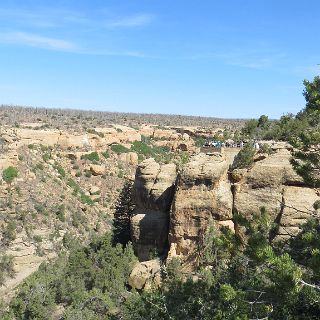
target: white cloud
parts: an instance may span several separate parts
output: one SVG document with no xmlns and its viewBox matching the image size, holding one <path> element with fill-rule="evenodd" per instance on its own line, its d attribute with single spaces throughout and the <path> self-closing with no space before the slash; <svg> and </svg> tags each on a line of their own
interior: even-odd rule
<svg viewBox="0 0 320 320">
<path fill-rule="evenodd" d="M 31 33 L 21 32 L 9 32 L 5 33 L 0 33 L 0 42 L 5 43 L 17 44 L 35 47 L 52 50 L 61 51 L 69 51 L 69 52 L 77 50 L 77 46 L 73 43 L 65 40 L 49 37 L 39 35 Z"/>
<path fill-rule="evenodd" d="M 139 27 L 144 26 L 149 24 L 154 20 L 154 16 L 149 14 L 139 14 L 131 16 L 130 16 L 113 20 L 110 21 L 106 23 L 107 28 L 108 27 L 115 28 L 126 28 Z"/>
<path fill-rule="evenodd" d="M 285 53 L 272 50 L 268 49 L 245 49 L 241 50 L 236 50 L 228 52 L 220 53 L 216 54 L 217 58 L 222 60 L 227 64 L 245 68 L 256 69 L 264 69 L 272 67 L 280 61 L 282 61 L 286 57 Z"/>
<path fill-rule="evenodd" d="M 159 57 L 148 55 L 139 51 L 120 51 L 87 49 L 80 47 L 72 42 L 50 37 L 47 37 L 31 33 L 21 32 L 9 32 L 7 33 L 0 33 L 0 43 L 13 44 L 28 46 L 33 47 L 50 50 L 68 52 L 78 54 L 90 55 L 111 56 L 125 57 L 140 58 L 150 58 L 155 59 Z"/>
</svg>

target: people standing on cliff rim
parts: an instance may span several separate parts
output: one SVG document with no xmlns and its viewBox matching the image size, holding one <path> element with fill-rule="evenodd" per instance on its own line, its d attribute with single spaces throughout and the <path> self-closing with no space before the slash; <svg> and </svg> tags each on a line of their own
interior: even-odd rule
<svg viewBox="0 0 320 320">
<path fill-rule="evenodd" d="M 225 148 L 223 147 L 232 148 L 243 148 L 244 146 L 244 141 L 237 142 L 231 141 L 229 140 L 225 142 L 219 141 L 212 141 L 206 140 L 204 144 L 203 143 L 203 147 L 210 147 L 221 148 L 219 147 Z M 257 145 L 257 149 L 258 151 L 260 147 L 258 143 Z M 255 144 L 252 145 L 255 147 Z"/>
</svg>

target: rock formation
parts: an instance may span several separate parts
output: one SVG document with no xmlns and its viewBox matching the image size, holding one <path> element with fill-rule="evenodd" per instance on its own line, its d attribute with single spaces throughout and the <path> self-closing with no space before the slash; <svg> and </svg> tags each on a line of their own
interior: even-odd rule
<svg viewBox="0 0 320 320">
<path fill-rule="evenodd" d="M 161 166 L 152 159 L 148 159 L 138 166 L 135 183 L 135 197 L 137 207 L 132 222 L 132 240 L 140 260 L 147 260 L 149 251 L 155 249 L 163 253 L 169 245 L 169 256 L 178 256 L 194 261 L 197 255 L 197 250 L 203 238 L 208 227 L 212 223 L 227 226 L 234 230 L 233 213 L 238 212 L 250 220 L 264 207 L 278 227 L 274 237 L 273 241 L 284 240 L 298 233 L 301 225 L 312 213 L 320 214 L 313 209 L 314 202 L 319 199 L 319 190 L 307 187 L 300 176 L 296 174 L 290 163 L 290 152 L 286 146 L 280 146 L 274 154 L 259 156 L 251 169 L 237 169 L 231 172 L 230 167 L 233 157 L 220 153 L 205 154 L 201 153 L 195 156 L 185 166 L 177 177 L 175 165 L 171 164 Z"/>
<path fill-rule="evenodd" d="M 142 289 L 146 289 L 152 285 L 153 284 L 159 284 L 161 279 L 160 272 L 160 260 L 156 259 L 152 260 L 151 260 L 143 262 L 137 263 L 134 267 L 130 275 L 128 280 L 128 284 L 133 288 L 140 290 Z"/>
<path fill-rule="evenodd" d="M 174 194 L 176 179 L 176 168 L 175 164 L 170 164 L 160 165 L 151 158 L 142 162 L 137 169 L 134 187 L 134 195 L 136 206 L 131 223 L 131 234 L 134 247 L 140 260 L 148 260 L 151 254 L 156 250 L 159 255 L 164 254 L 167 248 L 168 242 L 169 212 Z"/>
<path fill-rule="evenodd" d="M 199 241 L 204 234 L 209 224 L 212 220 L 221 221 L 228 221 L 231 223 L 233 202 L 230 182 L 228 180 L 228 170 L 229 166 L 225 156 L 219 153 L 215 153 L 211 155 L 207 155 L 200 153 L 189 162 L 184 169 L 178 179 L 177 188 L 174 199 L 170 219 L 170 225 L 169 242 L 175 250 L 175 254 L 186 256 L 195 252 Z"/>
<path fill-rule="evenodd" d="M 234 184 L 234 209 L 238 212 L 250 219 L 252 215 L 258 212 L 261 207 L 264 207 L 271 216 L 273 220 L 279 224 L 279 228 L 275 240 L 285 239 L 299 232 L 299 226 L 307 220 L 313 210 L 313 204 L 320 197 L 316 190 L 305 186 L 302 178 L 295 173 L 290 163 L 290 152 L 286 149 L 280 149 L 274 154 L 256 163 L 252 169 L 245 172 L 240 180 Z"/>
</svg>

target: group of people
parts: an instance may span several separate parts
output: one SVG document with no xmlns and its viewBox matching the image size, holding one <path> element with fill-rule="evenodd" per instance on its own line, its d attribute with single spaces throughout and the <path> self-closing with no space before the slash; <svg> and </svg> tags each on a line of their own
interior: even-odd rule
<svg viewBox="0 0 320 320">
<path fill-rule="evenodd" d="M 240 143 L 232 142 L 232 143 L 228 141 L 224 142 L 220 141 L 211 141 L 208 140 L 204 143 L 203 147 L 213 147 L 218 148 L 222 147 L 233 148 L 243 148 L 244 146 L 244 142 L 242 141 L 238 142 Z"/>
<path fill-rule="evenodd" d="M 220 141 L 211 141 L 207 140 L 204 144 L 203 147 L 213 147 L 218 148 L 222 147 L 233 148 L 243 148 L 245 144 L 245 142 L 244 141 L 236 142 L 232 142 L 228 141 L 224 142 Z M 253 145 L 254 149 L 259 150 L 260 148 L 260 146 L 258 142 L 254 140 Z"/>
</svg>

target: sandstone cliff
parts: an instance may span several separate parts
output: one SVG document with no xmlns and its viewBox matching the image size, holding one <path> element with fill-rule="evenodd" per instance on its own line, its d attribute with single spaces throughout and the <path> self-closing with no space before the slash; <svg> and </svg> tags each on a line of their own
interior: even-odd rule
<svg viewBox="0 0 320 320">
<path fill-rule="evenodd" d="M 150 158 L 142 162 L 137 168 L 134 186 L 134 196 L 136 204 L 136 208 L 131 223 L 131 230 L 132 240 L 139 259 L 143 261 L 149 259 L 151 254 L 156 250 L 159 255 L 163 254 L 167 251 L 168 242 L 169 212 L 174 194 L 176 178 L 176 166 L 172 164 L 159 165 L 154 159 Z"/>
<path fill-rule="evenodd" d="M 320 214 L 313 209 L 314 202 L 319 199 L 319 190 L 307 187 L 301 178 L 295 172 L 290 163 L 290 151 L 284 146 L 279 146 L 272 155 L 260 155 L 252 168 L 231 171 L 233 156 L 222 153 L 214 153 L 210 155 L 201 153 L 195 156 L 184 167 L 177 176 L 174 164 L 160 166 L 153 159 L 149 159 L 140 164 L 137 170 L 135 185 L 135 195 L 137 207 L 132 222 L 132 240 L 140 260 L 147 260 L 149 252 L 155 249 L 163 254 L 168 247 L 170 256 L 177 255 L 190 261 L 196 261 L 198 247 L 204 236 L 209 225 L 213 222 L 219 225 L 225 225 L 238 232 L 233 220 L 233 213 L 238 212 L 250 220 L 263 206 L 278 226 L 273 236 L 273 241 L 285 240 L 297 234 L 302 223 L 313 214 Z"/>
<path fill-rule="evenodd" d="M 179 176 L 177 184 L 177 188 L 172 206 L 170 218 L 170 225 L 169 242 L 171 246 L 171 251 L 175 250 L 174 254 L 187 256 L 196 250 L 199 241 L 209 224 L 212 220 L 221 221 L 226 221 L 232 225 L 232 206 L 233 202 L 230 182 L 228 180 L 228 171 L 229 165 L 224 154 L 216 153 L 211 155 L 200 154 L 194 157 L 185 167 Z"/>
<path fill-rule="evenodd" d="M 278 229 L 275 235 L 275 240 L 285 239 L 299 232 L 299 226 L 306 221 L 312 212 L 314 202 L 319 198 L 319 194 L 317 190 L 305 186 L 301 177 L 296 174 L 290 163 L 290 152 L 286 149 L 280 149 L 274 154 L 256 163 L 254 167 L 243 174 L 242 178 L 238 182 L 234 184 L 234 209 L 249 218 L 263 206 L 278 225 Z"/>
</svg>

